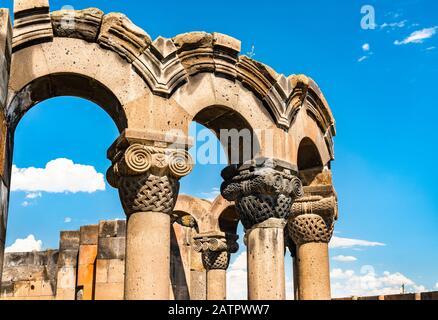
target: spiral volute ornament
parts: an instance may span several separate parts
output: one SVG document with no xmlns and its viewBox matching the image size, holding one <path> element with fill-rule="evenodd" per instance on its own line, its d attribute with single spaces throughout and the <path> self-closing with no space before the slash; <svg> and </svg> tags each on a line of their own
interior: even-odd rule
<svg viewBox="0 0 438 320">
<path fill-rule="evenodd" d="M 144 146 L 140 144 L 132 144 L 126 151 L 124 156 L 127 167 L 133 172 L 137 174 L 141 174 L 147 172 L 150 168 L 152 164 L 152 156 L 150 151 Z"/>
<path fill-rule="evenodd" d="M 180 178 L 185 176 L 188 175 L 191 171 L 193 167 L 193 162 L 192 158 L 189 153 L 185 150 L 176 150 L 171 152 L 170 151 L 168 162 L 169 160 L 169 169 L 172 175 L 173 175 L 177 178 Z"/>
</svg>

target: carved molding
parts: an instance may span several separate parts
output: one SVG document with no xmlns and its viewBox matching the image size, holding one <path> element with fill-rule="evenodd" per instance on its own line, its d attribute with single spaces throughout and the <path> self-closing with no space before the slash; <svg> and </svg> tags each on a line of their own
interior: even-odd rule
<svg viewBox="0 0 438 320">
<path fill-rule="evenodd" d="M 200 235 L 194 238 L 193 245 L 194 251 L 202 253 L 202 258 L 204 266 L 206 270 L 225 270 L 228 268 L 230 260 L 230 255 L 238 251 L 239 247 L 237 243 L 238 236 L 229 234 L 203 234 L 205 235 Z"/>
<path fill-rule="evenodd" d="M 98 37 L 104 13 L 100 10 L 96 8 L 88 8 L 90 9 L 78 10 L 65 10 L 55 11 L 51 13 L 51 19 L 54 35 L 56 37 L 64 37 L 82 39 L 91 42 L 96 42 Z"/>
<path fill-rule="evenodd" d="M 66 10 L 53 12 L 50 16 L 48 2 L 43 7 L 25 11 L 25 15 L 16 17 L 14 32 L 14 51 L 42 42 L 52 41 L 53 37 L 71 37 L 97 43 L 104 48 L 113 51 L 132 64 L 134 70 L 143 78 L 154 94 L 168 98 L 181 86 L 188 82 L 190 77 L 201 72 L 208 72 L 223 76 L 235 81 L 239 81 L 259 98 L 272 116 L 278 127 L 288 130 L 299 111 L 304 108 L 322 130 L 332 157 L 333 157 L 333 146 L 332 139 L 335 134 L 335 121 L 328 105 L 317 84 L 309 77 L 302 75 L 285 76 L 277 73 L 269 67 L 246 56 L 239 56 L 241 45 L 239 40 L 220 33 L 192 32 L 178 35 L 170 39 L 159 37 L 153 42 L 147 33 L 132 23 L 125 15 L 118 13 L 103 14 L 99 9 L 92 8 L 78 11 Z M 74 22 L 75 28 L 69 23 L 61 23 L 62 19 Z"/>
<path fill-rule="evenodd" d="M 291 167 L 285 166 L 286 163 L 271 159 L 256 159 L 245 164 L 239 167 L 233 166 L 228 167 L 222 172 L 222 176 L 225 180 L 221 187 L 222 196 L 229 201 L 235 201 L 237 211 L 243 224 L 246 229 L 250 229 L 255 225 L 272 218 L 287 219 L 290 214 L 290 209 L 294 200 L 302 196 L 303 192 L 301 181 Z"/>
<path fill-rule="evenodd" d="M 12 51 L 15 52 L 20 49 L 31 45 L 47 41 L 51 41 L 53 38 L 53 33 L 50 15 L 49 12 L 49 5 L 48 0 L 43 0 L 35 4 L 33 1 L 14 1 L 14 26 L 12 44 Z"/>
</svg>

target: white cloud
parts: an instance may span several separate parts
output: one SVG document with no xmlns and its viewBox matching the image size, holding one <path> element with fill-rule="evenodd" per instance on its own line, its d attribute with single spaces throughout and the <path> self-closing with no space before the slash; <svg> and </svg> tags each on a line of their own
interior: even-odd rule
<svg viewBox="0 0 438 320">
<path fill-rule="evenodd" d="M 40 192 L 36 192 L 32 193 L 28 193 L 25 198 L 28 199 L 36 199 L 42 197 L 42 193 Z"/>
<path fill-rule="evenodd" d="M 363 51 L 369 51 L 370 49 L 370 45 L 367 43 L 363 44 L 362 47 Z"/>
<path fill-rule="evenodd" d="M 30 234 L 27 238 L 23 239 L 16 239 L 16 241 L 10 246 L 5 249 L 5 253 L 12 252 L 26 252 L 41 251 L 42 249 L 42 241 L 40 240 L 36 240 L 34 235 Z"/>
<path fill-rule="evenodd" d="M 385 244 L 384 243 L 368 241 L 366 240 L 352 239 L 333 236 L 333 237 L 329 245 L 331 249 L 339 248 L 343 249 L 347 248 L 360 247 L 370 247 L 381 246 L 385 246 Z"/>
<path fill-rule="evenodd" d="M 349 256 L 340 255 L 336 256 L 332 258 L 334 261 L 343 262 L 352 262 L 357 261 L 357 258 L 353 256 Z"/>
<path fill-rule="evenodd" d="M 434 46 L 430 46 L 432 47 L 429 47 L 424 50 L 429 51 L 436 49 L 436 47 Z"/>
<path fill-rule="evenodd" d="M 437 26 L 429 28 L 425 28 L 421 30 L 416 31 L 412 33 L 408 37 L 401 41 L 397 40 L 393 43 L 396 45 L 404 45 L 412 43 L 423 43 L 424 41 L 425 40 L 430 38 L 435 35 L 436 31 L 438 28 L 438 26 Z"/>
<path fill-rule="evenodd" d="M 31 202 L 27 201 L 25 201 L 21 203 L 21 206 L 24 207 L 29 207 L 31 204 Z"/>
<path fill-rule="evenodd" d="M 247 298 L 247 254 L 245 250 L 244 252 L 240 253 L 228 269 L 227 274 L 227 300 L 246 300 Z"/>
<path fill-rule="evenodd" d="M 435 289 L 436 287 L 438 290 L 438 281 L 435 285 Z"/>
<path fill-rule="evenodd" d="M 332 296 L 336 298 L 342 297 L 359 296 L 369 296 L 395 294 L 399 294 L 403 285 L 405 286 L 405 293 L 423 292 L 427 290 L 424 286 L 416 284 L 415 282 L 399 272 L 392 273 L 387 270 L 380 275 L 377 274 L 372 266 L 363 266 L 359 274 L 352 270 L 334 269 L 330 272 L 332 291 Z"/>
<path fill-rule="evenodd" d="M 380 26 L 381 29 L 389 28 L 393 29 L 398 28 L 404 28 L 406 26 L 407 20 L 403 20 L 403 21 L 388 23 L 384 23 L 381 25 Z"/>
<path fill-rule="evenodd" d="M 24 191 L 34 195 L 40 192 L 60 193 L 69 192 L 75 193 L 80 192 L 86 192 L 90 193 L 98 191 L 105 191 L 104 175 L 97 172 L 93 166 L 76 164 L 71 160 L 62 158 L 48 162 L 44 168 L 37 168 L 33 167 L 25 168 L 17 168 L 14 164 L 12 168 L 12 176 L 11 191 Z"/>
<path fill-rule="evenodd" d="M 64 222 L 65 223 L 71 223 L 72 222 L 72 218 L 68 217 L 65 217 Z"/>
<path fill-rule="evenodd" d="M 359 63 L 369 58 L 369 56 L 362 56 L 362 57 L 358 59 L 358 61 Z"/>
</svg>

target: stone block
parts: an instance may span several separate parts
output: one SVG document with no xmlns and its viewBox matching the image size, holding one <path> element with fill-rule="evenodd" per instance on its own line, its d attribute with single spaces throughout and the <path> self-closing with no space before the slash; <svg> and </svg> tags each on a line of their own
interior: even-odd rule
<svg viewBox="0 0 438 320">
<path fill-rule="evenodd" d="M 76 283 L 76 269 L 75 267 L 71 267 L 63 266 L 65 267 L 60 267 L 58 271 L 57 282 L 57 290 L 62 289 L 69 289 L 73 288 L 74 290 Z"/>
<path fill-rule="evenodd" d="M 44 9 L 43 10 L 49 9 L 49 1 L 47 0 L 15 0 L 13 1 L 14 5 L 14 15 L 24 12 Z"/>
<path fill-rule="evenodd" d="M 64 250 L 59 253 L 58 262 L 58 267 L 71 266 L 76 266 L 78 261 L 78 250 Z"/>
<path fill-rule="evenodd" d="M 106 260 L 98 259 L 96 262 L 96 268 L 95 275 L 96 273 L 95 280 L 96 284 L 99 283 L 104 283 L 108 282 L 108 269 L 109 261 L 111 260 Z"/>
<path fill-rule="evenodd" d="M 414 300 L 415 300 L 415 294 L 398 294 L 396 295 L 385 295 L 385 300 L 392 301 L 392 300 L 397 301 Z"/>
<path fill-rule="evenodd" d="M 121 283 L 97 283 L 95 289 L 95 300 L 123 300 L 124 294 L 124 284 L 123 282 Z"/>
<path fill-rule="evenodd" d="M 49 5 L 48 0 L 20 0 L 18 1 L 14 1 L 14 29 L 12 43 L 12 48 L 13 52 L 17 51 L 23 48 L 39 43 L 53 40 L 53 31 L 49 11 Z"/>
<path fill-rule="evenodd" d="M 90 225 L 86 226 L 82 226 L 80 229 L 80 244 L 83 245 L 97 245 L 98 241 L 98 229 L 99 231 L 98 225 Z"/>
<path fill-rule="evenodd" d="M 150 45 L 152 41 L 149 35 L 144 31 L 132 23 L 125 15 L 118 13 L 109 13 L 103 17 L 100 33 L 98 37 L 98 43 L 102 46 L 118 53 L 121 57 L 125 58 L 128 62 L 132 62 Z"/>
<path fill-rule="evenodd" d="M 108 271 L 107 282 L 110 283 L 124 283 L 125 265 L 125 261 L 123 260 L 117 259 L 113 259 L 111 260 L 107 260 L 109 261 L 108 266 Z"/>
<path fill-rule="evenodd" d="M 124 220 L 113 220 L 111 221 L 100 221 L 99 226 L 99 238 L 120 237 L 125 237 L 126 235 L 126 221 Z"/>
<path fill-rule="evenodd" d="M 77 250 L 79 249 L 80 239 L 80 231 L 62 231 L 60 234 L 60 251 L 67 250 Z"/>
<path fill-rule="evenodd" d="M 90 9 L 78 10 L 63 10 L 52 12 L 51 17 L 55 37 L 64 37 L 82 39 L 91 42 L 96 42 L 104 13 L 101 10 L 94 8 L 88 8 Z"/>
<path fill-rule="evenodd" d="M 438 291 L 434 292 L 421 293 L 421 300 L 438 300 Z"/>
<path fill-rule="evenodd" d="M 79 255 L 79 260 L 78 265 L 92 265 L 95 263 L 97 254 L 97 245 L 82 245 L 80 246 Z"/>
<path fill-rule="evenodd" d="M 126 238 L 122 237 L 118 237 L 116 238 L 100 238 L 98 248 L 98 259 L 125 259 L 125 254 Z"/>
</svg>

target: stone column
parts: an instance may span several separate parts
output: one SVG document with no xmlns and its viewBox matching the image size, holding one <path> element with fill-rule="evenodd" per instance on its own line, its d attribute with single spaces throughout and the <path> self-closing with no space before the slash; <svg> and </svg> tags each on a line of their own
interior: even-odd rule
<svg viewBox="0 0 438 320">
<path fill-rule="evenodd" d="M 288 225 L 289 235 L 297 247 L 297 254 L 298 294 L 300 300 L 331 300 L 331 295 L 330 284 L 329 263 L 328 244 L 332 236 L 334 227 L 334 223 L 337 218 L 337 204 L 335 196 L 324 198 L 321 196 L 309 195 L 298 200 L 292 207 L 292 215 Z"/>
<path fill-rule="evenodd" d="M 128 300 L 168 300 L 170 284 L 170 238 L 171 216 L 177 197 L 179 189 L 179 179 L 189 173 L 192 168 L 192 159 L 186 150 L 187 144 L 183 146 L 168 142 L 163 139 L 157 141 L 157 136 L 151 137 L 145 133 L 126 130 L 110 149 L 108 155 L 113 164 L 108 172 L 107 177 L 111 185 L 119 189 L 119 193 L 127 218 L 125 286 L 124 298 Z"/>
<path fill-rule="evenodd" d="M 0 11 L 0 287 L 1 283 L 3 264 L 3 259 L 5 246 L 9 196 L 10 177 L 12 162 L 13 140 L 13 135 L 8 126 L 5 118 L 8 90 L 9 74 L 10 74 L 12 39 L 12 28 L 10 20 L 9 10 L 1 8 Z"/>
<path fill-rule="evenodd" d="M 196 252 L 201 252 L 202 254 L 203 265 L 207 271 L 207 300 L 226 300 L 226 271 L 229 265 L 231 253 L 237 252 L 239 247 L 236 241 L 238 239 L 237 235 L 227 235 L 223 233 L 214 233 L 202 234 L 194 238 L 194 248 Z"/>
<path fill-rule="evenodd" d="M 247 252 L 248 270 L 248 300 L 280 300 L 285 299 L 284 248 L 284 227 L 290 214 L 291 206 L 295 198 L 302 196 L 302 185 L 300 179 L 296 178 L 297 170 L 284 161 L 263 158 L 253 160 L 239 166 L 230 166 L 222 171 L 222 176 L 225 180 L 221 187 L 223 197 L 229 201 L 235 201 L 237 211 L 246 230 L 245 241 L 248 248 Z"/>
</svg>

